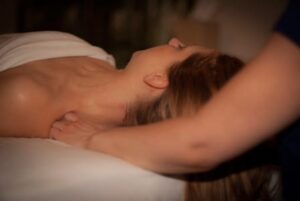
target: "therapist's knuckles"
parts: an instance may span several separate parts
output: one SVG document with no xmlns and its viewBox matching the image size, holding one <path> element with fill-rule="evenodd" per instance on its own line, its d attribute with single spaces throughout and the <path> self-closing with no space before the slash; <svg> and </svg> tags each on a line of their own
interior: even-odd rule
<svg viewBox="0 0 300 201">
<path fill-rule="evenodd" d="M 56 132 L 57 132 L 55 128 L 51 127 L 49 133 L 49 138 L 51 139 L 55 139 Z"/>
</svg>

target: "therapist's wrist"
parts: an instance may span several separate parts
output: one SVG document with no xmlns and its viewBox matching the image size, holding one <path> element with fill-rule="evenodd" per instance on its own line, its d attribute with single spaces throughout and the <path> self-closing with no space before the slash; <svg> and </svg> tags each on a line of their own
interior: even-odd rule
<svg viewBox="0 0 300 201">
<path fill-rule="evenodd" d="M 126 128 L 122 127 L 123 128 L 115 128 L 104 131 L 101 131 L 101 132 L 91 136 L 87 142 L 86 147 L 86 149 L 92 150 L 98 152 L 99 152 L 117 157 L 122 159 L 125 160 L 133 162 L 133 159 L 127 156 L 135 155 L 130 151 L 132 147 L 133 146 L 131 142 L 134 138 L 125 134 L 132 134 L 132 130 L 130 128 Z"/>
<path fill-rule="evenodd" d="M 86 149 L 92 150 L 100 152 L 104 152 L 105 153 L 109 150 L 107 150 L 110 143 L 106 132 L 101 132 L 101 134 L 95 134 L 90 136 L 86 143 L 85 148 Z"/>
</svg>

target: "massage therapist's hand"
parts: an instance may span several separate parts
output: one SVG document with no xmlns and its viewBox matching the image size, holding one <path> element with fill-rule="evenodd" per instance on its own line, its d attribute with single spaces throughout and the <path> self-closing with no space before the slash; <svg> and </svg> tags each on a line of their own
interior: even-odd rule
<svg viewBox="0 0 300 201">
<path fill-rule="evenodd" d="M 76 114 L 72 112 L 68 113 L 66 113 L 62 119 L 53 123 L 50 132 L 49 136 L 53 139 L 81 148 L 86 148 L 86 146 L 90 138 L 95 134 L 100 132 L 100 128 L 95 125 L 92 123 L 82 119 Z"/>
</svg>

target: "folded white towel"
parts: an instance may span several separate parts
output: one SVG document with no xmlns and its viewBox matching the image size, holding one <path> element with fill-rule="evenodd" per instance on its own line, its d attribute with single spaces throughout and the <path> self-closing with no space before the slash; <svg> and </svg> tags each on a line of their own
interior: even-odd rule
<svg viewBox="0 0 300 201">
<path fill-rule="evenodd" d="M 71 34 L 61 32 L 53 31 L 44 31 L 40 32 L 35 32 L 21 33 L 0 35 L 0 72 L 17 66 L 23 64 L 33 61 L 45 59 L 62 57 L 75 56 L 86 56 L 106 61 L 115 66 L 114 58 L 101 48 L 94 46 L 83 40 Z"/>
</svg>

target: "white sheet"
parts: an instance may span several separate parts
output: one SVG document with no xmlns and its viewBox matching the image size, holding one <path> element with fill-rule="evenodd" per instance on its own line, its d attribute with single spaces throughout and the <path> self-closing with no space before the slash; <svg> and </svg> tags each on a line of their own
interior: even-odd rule
<svg viewBox="0 0 300 201">
<path fill-rule="evenodd" d="M 116 158 L 103 154 L 71 147 L 51 140 L 14 138 L 0 138 L 0 200 L 3 201 L 104 201 L 179 201 L 183 199 L 184 186 L 184 182 L 173 178 L 167 177 L 150 172 L 134 166 Z"/>
<path fill-rule="evenodd" d="M 74 35 L 67 33 L 55 31 L 41 31 L 35 32 L 20 33 L 0 35 L 0 72 L 17 66 L 23 64 L 33 61 L 53 58 L 73 56 L 86 56 L 98 59 L 103 60 L 109 63 L 113 66 L 115 66 L 115 62 L 114 58 L 101 48 L 94 46 L 83 40 Z"/>
</svg>

